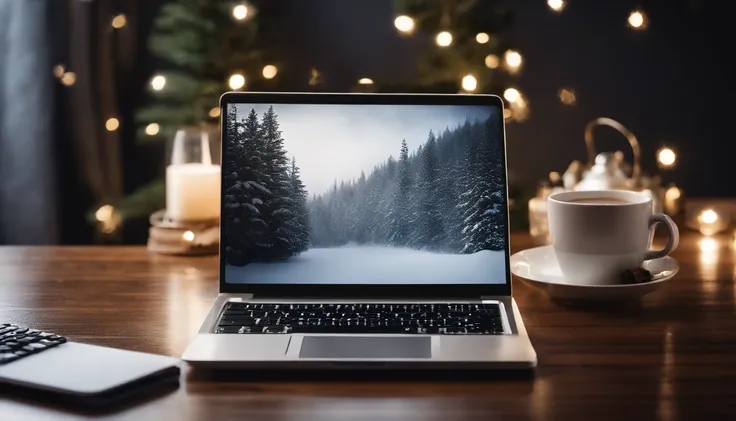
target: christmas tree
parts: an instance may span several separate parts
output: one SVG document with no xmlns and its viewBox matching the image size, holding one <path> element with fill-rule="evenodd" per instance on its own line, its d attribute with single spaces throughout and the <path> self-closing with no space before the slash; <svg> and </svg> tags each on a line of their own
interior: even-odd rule
<svg viewBox="0 0 736 421">
<path fill-rule="evenodd" d="M 279 6 L 266 0 L 233 1 L 211 0 L 172 0 L 162 6 L 148 43 L 151 54 L 162 63 L 162 68 L 151 77 L 149 102 L 136 115 L 139 139 L 170 141 L 178 129 L 195 126 L 216 134 L 220 115 L 217 98 L 228 90 L 291 91 L 324 89 L 321 74 L 315 69 L 308 75 L 303 75 L 303 84 L 293 86 L 295 78 L 285 78 L 281 68 L 298 67 L 288 65 L 288 57 L 279 54 L 274 35 L 283 28 L 279 25 Z M 522 121 L 528 116 L 528 103 L 513 83 L 522 67 L 522 58 L 501 35 L 512 23 L 512 14 L 495 0 L 395 0 L 395 27 L 402 36 L 424 37 L 432 43 L 425 46 L 417 67 L 417 74 L 408 80 L 375 80 L 365 78 L 355 82 L 357 90 L 383 92 L 500 93 L 508 100 L 507 121 Z M 144 217 L 164 206 L 163 169 L 161 178 L 139 189 L 116 206 L 123 218 Z M 278 211 L 281 192 L 270 192 L 276 195 L 263 203 L 263 212 Z M 276 142 L 270 152 L 277 155 L 278 174 L 289 164 Z M 383 197 L 381 203 L 385 211 L 391 198 Z M 283 191 L 288 183 L 287 178 L 278 181 Z M 371 188 L 385 196 L 385 190 L 365 185 Z M 277 172 L 273 167 L 260 176 Z M 368 224 L 371 230 L 379 230 L 380 226 Z M 346 86 L 332 90 L 351 90 Z"/>
</svg>

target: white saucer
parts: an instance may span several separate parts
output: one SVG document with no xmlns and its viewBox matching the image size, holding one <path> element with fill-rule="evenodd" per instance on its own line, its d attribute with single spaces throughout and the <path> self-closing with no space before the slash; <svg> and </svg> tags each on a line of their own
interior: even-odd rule
<svg viewBox="0 0 736 421">
<path fill-rule="evenodd" d="M 604 285 L 600 286 L 571 284 L 567 282 L 559 267 L 553 247 L 549 245 L 523 250 L 513 255 L 510 260 L 511 272 L 530 285 L 546 292 L 551 299 L 566 301 L 618 301 L 635 299 L 658 289 L 666 282 L 674 277 L 679 270 L 679 266 L 675 258 L 667 257 L 651 260 L 643 263 L 642 267 L 651 272 L 654 280 L 646 283 L 626 285 Z"/>
</svg>

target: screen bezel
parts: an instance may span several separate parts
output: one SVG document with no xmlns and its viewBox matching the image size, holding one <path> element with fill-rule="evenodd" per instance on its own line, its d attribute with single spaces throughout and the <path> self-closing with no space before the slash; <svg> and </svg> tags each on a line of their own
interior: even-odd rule
<svg viewBox="0 0 736 421">
<path fill-rule="evenodd" d="M 491 296 L 511 296 L 510 249 L 510 236 L 508 204 L 508 184 L 505 123 L 502 118 L 503 168 L 502 175 L 505 201 L 504 217 L 506 221 L 505 240 L 506 247 L 505 252 L 505 282 L 497 284 L 403 284 L 380 285 L 360 284 L 356 285 L 344 284 L 281 284 L 227 283 L 225 279 L 225 259 L 223 259 L 224 239 L 222 225 L 220 223 L 219 280 L 221 293 L 246 293 L 261 296 L 288 297 L 419 297 L 437 298 Z M 220 153 L 222 164 L 227 158 L 223 143 L 226 138 L 224 121 L 227 104 L 335 104 L 360 105 L 481 105 L 498 107 L 502 116 L 504 111 L 503 101 L 498 95 L 482 94 L 428 94 L 314 93 L 309 92 L 297 93 L 234 92 L 227 92 L 220 97 Z M 221 216 L 224 209 L 224 172 L 221 172 L 221 193 L 220 204 Z"/>
</svg>

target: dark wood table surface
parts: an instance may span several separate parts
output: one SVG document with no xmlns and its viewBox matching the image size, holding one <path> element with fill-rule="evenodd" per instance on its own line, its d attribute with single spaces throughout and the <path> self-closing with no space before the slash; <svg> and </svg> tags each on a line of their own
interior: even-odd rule
<svg viewBox="0 0 736 421">
<path fill-rule="evenodd" d="M 584 310 L 564 307 L 550 302 L 544 294 L 515 279 L 514 292 L 540 362 L 532 378 L 506 378 L 488 372 L 487 379 L 421 379 L 321 380 L 317 378 L 275 381 L 203 380 L 186 374 L 179 390 L 163 397 L 110 415 L 110 419 L 141 420 L 358 420 L 365 419 L 418 420 L 627 420 L 638 419 L 685 420 L 736 419 L 736 251 L 731 237 L 704 238 L 692 233 L 685 235 L 674 256 L 681 265 L 681 273 L 661 289 L 644 297 L 640 304 L 612 309 Z M 179 357 L 198 328 L 218 291 L 216 257 L 181 258 L 149 254 L 143 247 L 0 247 L 0 320 L 57 332 L 77 341 Z M 0 397 L 0 420 L 61 420 L 82 418 L 86 416 Z M 512 239 L 514 251 L 533 246 L 527 235 L 515 234 Z"/>
</svg>

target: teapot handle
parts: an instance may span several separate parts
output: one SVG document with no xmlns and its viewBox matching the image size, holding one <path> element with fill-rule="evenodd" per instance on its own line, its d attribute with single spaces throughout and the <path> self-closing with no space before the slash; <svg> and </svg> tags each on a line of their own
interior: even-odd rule
<svg viewBox="0 0 736 421">
<path fill-rule="evenodd" d="M 594 146 L 593 132 L 596 126 L 601 125 L 610 126 L 626 137 L 632 149 L 634 160 L 632 172 L 632 179 L 638 180 L 640 176 L 640 150 L 639 143 L 634 134 L 618 122 L 612 119 L 604 117 L 600 117 L 588 123 L 585 130 L 585 139 L 588 156 L 587 168 L 592 167 L 595 159 L 596 153 Z"/>
</svg>

